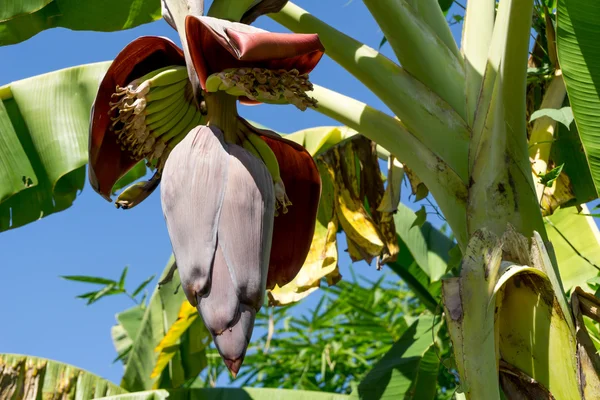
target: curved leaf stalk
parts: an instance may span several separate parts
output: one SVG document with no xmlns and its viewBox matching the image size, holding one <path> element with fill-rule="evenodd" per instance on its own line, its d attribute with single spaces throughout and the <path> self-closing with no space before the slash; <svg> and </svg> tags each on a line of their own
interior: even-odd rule
<svg viewBox="0 0 600 400">
<path fill-rule="evenodd" d="M 411 6 L 418 15 L 419 19 L 425 23 L 433 32 L 447 47 L 456 57 L 462 59 L 462 56 L 460 51 L 448 24 L 442 8 L 437 0 L 406 0 L 407 4 Z"/>
<path fill-rule="evenodd" d="M 468 227 L 470 234 L 484 227 L 499 235 L 503 234 L 508 222 L 525 235 L 531 235 L 535 230 L 547 239 L 538 201 L 536 197 L 527 150 L 526 120 L 525 113 L 526 66 L 533 1 L 502 0 L 499 7 L 481 93 L 475 117 L 469 155 L 470 184 L 469 188 Z"/>
<path fill-rule="evenodd" d="M 417 139 L 400 121 L 368 106 L 356 100 L 314 84 L 314 91 L 310 94 L 318 100 L 318 106 L 316 110 L 347 125 L 379 144 L 410 166 L 425 183 L 435 197 L 441 209 L 452 228 L 458 242 L 462 246 L 466 246 L 467 241 L 466 230 L 466 210 L 467 188 L 456 172 L 431 150 Z"/>
<path fill-rule="evenodd" d="M 462 51 L 465 61 L 465 75 L 467 119 L 469 126 L 473 124 L 474 117 L 482 84 L 483 77 L 486 67 L 488 54 L 494 26 L 496 0 L 469 0 L 467 4 L 464 20 L 461 44 Z"/>
<path fill-rule="evenodd" d="M 464 92 L 465 75 L 463 58 L 453 52 L 431 27 L 424 22 L 418 12 L 405 0 L 364 0 L 365 4 L 378 23 L 403 68 L 434 91 L 452 107 L 462 118 L 466 119 Z M 433 10 L 441 11 L 438 5 L 434 3 Z M 449 26 L 444 22 L 443 26 Z M 440 68 L 441 64 L 445 68 Z"/>
<path fill-rule="evenodd" d="M 373 49 L 353 39 L 324 23 L 293 3 L 288 2 L 281 12 L 269 15 L 273 19 L 294 32 L 317 33 L 326 49 L 326 54 L 357 78 L 379 97 L 403 123 L 420 141 L 434 152 L 457 173 L 463 182 L 468 182 L 468 167 L 466 162 L 468 151 L 469 130 L 463 118 L 446 102 L 425 85 L 395 63 Z"/>
<path fill-rule="evenodd" d="M 529 150 L 529 156 L 532 160 L 532 166 L 535 182 L 536 193 L 538 201 L 541 201 L 546 185 L 540 182 L 539 176 L 546 174 L 548 163 L 557 125 L 556 121 L 550 117 L 544 116 L 535 120 L 530 136 L 529 143 L 531 143 Z M 543 98 L 540 109 L 557 109 L 561 107 L 566 95 L 566 90 L 561 72 L 557 71 Z"/>
</svg>

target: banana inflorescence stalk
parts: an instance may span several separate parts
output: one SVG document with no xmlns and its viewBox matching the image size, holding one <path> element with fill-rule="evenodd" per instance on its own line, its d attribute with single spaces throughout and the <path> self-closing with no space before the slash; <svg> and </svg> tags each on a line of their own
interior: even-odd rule
<svg viewBox="0 0 600 400">
<path fill-rule="evenodd" d="M 112 96 L 118 99 L 114 102 L 110 102 L 111 108 L 112 129 L 117 136 L 122 150 L 128 150 L 132 158 L 140 160 L 146 158 L 150 162 L 158 159 L 157 167 L 160 172 L 169 153 L 185 136 L 194 127 L 201 124 L 203 116 L 194 101 L 191 86 L 189 82 L 186 66 L 168 66 L 153 71 L 133 81 L 125 87 L 118 86 Z"/>
</svg>

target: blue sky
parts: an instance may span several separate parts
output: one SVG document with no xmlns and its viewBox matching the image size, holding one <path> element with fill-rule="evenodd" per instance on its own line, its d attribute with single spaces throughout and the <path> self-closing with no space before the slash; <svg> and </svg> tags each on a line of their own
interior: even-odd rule
<svg viewBox="0 0 600 400">
<path fill-rule="evenodd" d="M 89 307 L 73 297 L 91 288 L 84 285 L 62 280 L 59 275 L 96 275 L 117 279 L 123 267 L 129 265 L 130 289 L 150 275 L 161 272 L 171 252 L 157 192 L 134 210 L 118 210 L 99 196 L 88 185 L 70 209 L 21 228 L 1 233 L 0 248 L 2 263 L 0 301 L 2 312 L 0 326 L 0 353 L 22 353 L 59 360 L 88 370 L 118 383 L 122 373 L 121 364 L 112 362 L 116 355 L 110 337 L 110 328 L 114 323 L 114 314 L 134 304 L 126 296 L 109 297 Z M 139 36 L 154 35 L 166 36 L 178 42 L 175 32 L 163 20 L 127 31 L 112 33 L 80 32 L 58 29 L 43 32 L 21 44 L 0 48 L 0 86 L 13 81 L 75 65 L 110 60 L 127 44 Z M 361 0 L 296 0 L 296 3 L 337 28 L 370 46 L 378 48 L 383 34 L 370 16 Z M 289 132 L 320 125 L 339 125 L 334 121 L 311 110 L 303 113 L 291 106 L 240 107 L 241 115 L 281 132 Z M 324 58 L 311 76 L 312 81 L 363 101 L 386 112 L 386 107 L 362 85 L 328 58 Z M 286 31 L 267 17 L 262 17 L 255 25 L 273 31 Z M 356 271 L 375 278 L 379 273 L 365 264 L 356 265 Z M 339 262 L 343 272 L 347 270 L 350 261 L 344 254 Z M 394 58 L 386 45 L 382 52 Z M 453 26 L 455 37 L 459 37 L 458 26 Z"/>
</svg>

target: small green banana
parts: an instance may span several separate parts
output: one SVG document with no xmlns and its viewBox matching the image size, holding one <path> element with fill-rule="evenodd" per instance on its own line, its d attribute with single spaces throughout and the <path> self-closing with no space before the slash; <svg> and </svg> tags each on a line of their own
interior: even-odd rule
<svg viewBox="0 0 600 400">
<path fill-rule="evenodd" d="M 188 102 L 183 97 L 178 100 L 175 106 L 170 108 L 170 110 L 162 116 L 162 118 L 154 120 L 150 123 L 146 123 L 151 130 L 157 130 L 162 126 L 166 124 L 178 115 L 183 109 L 187 109 Z"/>
<path fill-rule="evenodd" d="M 163 109 L 157 112 L 150 114 L 146 116 L 146 125 L 153 127 L 151 128 L 156 128 L 161 125 L 159 122 L 166 119 L 171 114 L 176 110 L 181 107 L 186 103 L 185 96 L 179 96 L 179 98 L 173 100 L 173 102 Z"/>
<path fill-rule="evenodd" d="M 287 214 L 288 209 L 286 208 L 292 204 L 287 195 L 285 190 L 285 186 L 281 178 L 279 163 L 274 153 L 265 141 L 264 141 L 256 134 L 247 132 L 246 134 L 247 140 L 242 141 L 242 146 L 263 161 L 273 179 L 276 201 L 276 208 L 275 215 L 278 215 L 278 210 L 281 208 L 283 214 Z"/>
<path fill-rule="evenodd" d="M 243 146 L 254 154 L 258 153 L 258 156 L 263 162 L 266 166 L 272 176 L 274 181 L 281 179 L 279 165 L 276 156 L 266 142 L 261 139 L 258 135 L 251 133 L 247 135 L 247 140 Z M 250 148 L 254 150 L 254 151 L 248 149 Z"/>
<path fill-rule="evenodd" d="M 189 107 L 186 113 L 178 123 L 173 126 L 168 132 L 161 136 L 161 140 L 167 141 L 172 138 L 176 136 L 184 130 L 199 112 L 193 102 Z"/>
<path fill-rule="evenodd" d="M 170 85 L 164 86 L 153 87 L 145 96 L 146 101 L 149 102 L 154 101 L 165 98 L 179 91 L 183 91 L 188 83 L 190 82 L 186 79 Z"/>
<path fill-rule="evenodd" d="M 167 142 L 168 148 L 173 149 L 179 142 L 185 138 L 190 131 L 199 125 L 204 125 L 203 118 L 203 114 L 197 113 L 192 121 L 176 136 L 172 138 Z"/>
<path fill-rule="evenodd" d="M 174 102 L 178 100 L 185 95 L 185 91 L 179 91 L 165 98 L 155 101 L 147 103 L 144 111 L 147 116 L 158 112 L 169 106 Z"/>
<path fill-rule="evenodd" d="M 196 107 L 193 105 L 188 104 L 190 103 L 184 103 L 187 105 L 180 108 L 175 116 L 167 121 L 165 124 L 153 130 L 151 134 L 154 138 L 158 138 L 173 128 L 184 116 L 190 107 Z"/>
<path fill-rule="evenodd" d="M 138 87 L 143 83 L 148 80 L 150 80 L 155 77 L 159 74 L 172 68 L 174 67 L 172 66 L 166 66 L 149 72 L 141 77 L 137 78 L 131 82 L 128 86 L 133 88 L 137 88 Z"/>
<path fill-rule="evenodd" d="M 160 173 L 156 172 L 149 181 L 136 182 L 125 189 L 118 197 L 114 205 L 118 208 L 129 209 L 134 207 L 148 197 L 156 188 L 160 182 L 161 178 Z"/>
<path fill-rule="evenodd" d="M 188 76 L 187 67 L 185 66 L 175 66 L 161 72 L 150 79 L 151 83 L 151 87 L 164 86 L 168 86 L 183 80 L 187 80 Z"/>
</svg>

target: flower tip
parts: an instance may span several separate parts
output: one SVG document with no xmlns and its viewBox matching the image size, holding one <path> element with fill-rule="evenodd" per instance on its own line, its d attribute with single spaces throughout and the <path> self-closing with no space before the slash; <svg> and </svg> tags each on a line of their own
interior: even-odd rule
<svg viewBox="0 0 600 400">
<path fill-rule="evenodd" d="M 240 368 L 243 361 L 243 357 L 236 360 L 232 360 L 226 359 L 223 360 L 234 379 L 236 378 Z"/>
</svg>

